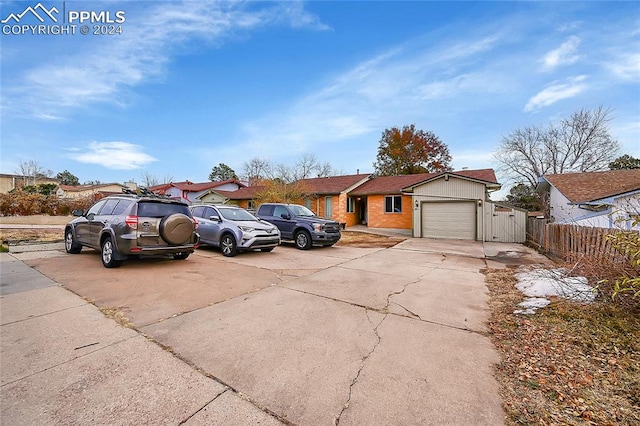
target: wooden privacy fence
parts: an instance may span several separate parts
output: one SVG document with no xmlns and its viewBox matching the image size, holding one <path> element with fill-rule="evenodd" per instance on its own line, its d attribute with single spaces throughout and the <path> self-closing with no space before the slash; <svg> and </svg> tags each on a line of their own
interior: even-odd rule
<svg viewBox="0 0 640 426">
<path fill-rule="evenodd" d="M 540 250 L 557 258 L 570 262 L 576 262 L 585 257 L 606 260 L 607 262 L 624 261 L 628 260 L 628 256 L 615 249 L 611 241 L 607 236 L 621 231 L 617 229 L 600 228 L 565 224 L 556 224 L 550 223 L 546 220 L 530 218 L 528 223 L 527 232 L 528 241 L 537 245 Z"/>
</svg>

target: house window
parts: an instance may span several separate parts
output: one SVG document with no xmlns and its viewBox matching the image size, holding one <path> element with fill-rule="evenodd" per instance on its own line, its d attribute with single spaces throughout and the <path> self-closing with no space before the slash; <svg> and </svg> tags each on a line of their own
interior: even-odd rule
<svg viewBox="0 0 640 426">
<path fill-rule="evenodd" d="M 354 203 L 355 205 L 354 198 L 352 197 L 348 197 L 347 200 L 347 213 L 353 213 L 354 211 Z"/>
<path fill-rule="evenodd" d="M 386 196 L 385 199 L 385 213 L 401 213 L 402 211 L 402 197 L 400 196 Z"/>
<path fill-rule="evenodd" d="M 305 203 L 305 207 L 308 207 L 306 208 L 311 209 L 311 198 L 307 197 L 307 199 L 306 197 L 304 201 Z"/>
<path fill-rule="evenodd" d="M 253 200 L 249 200 L 248 203 L 248 209 L 256 210 L 255 209 L 255 201 Z"/>
<path fill-rule="evenodd" d="M 327 218 L 331 218 L 332 216 L 332 197 L 328 196 L 326 197 L 325 198 L 325 217 Z"/>
</svg>

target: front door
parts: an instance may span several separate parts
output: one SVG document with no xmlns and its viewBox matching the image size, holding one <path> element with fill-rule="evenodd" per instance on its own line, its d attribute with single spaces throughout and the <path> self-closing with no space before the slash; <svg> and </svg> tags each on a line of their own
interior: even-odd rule
<svg viewBox="0 0 640 426">
<path fill-rule="evenodd" d="M 367 213 L 367 197 L 363 197 L 359 200 L 358 204 L 359 216 L 360 223 L 366 225 L 368 220 Z"/>
</svg>

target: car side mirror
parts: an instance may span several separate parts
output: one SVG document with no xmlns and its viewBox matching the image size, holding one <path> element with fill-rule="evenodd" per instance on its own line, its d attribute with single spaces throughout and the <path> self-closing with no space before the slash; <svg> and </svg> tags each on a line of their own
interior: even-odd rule
<svg viewBox="0 0 640 426">
<path fill-rule="evenodd" d="M 95 213 L 90 213 L 86 216 L 88 220 L 93 220 L 95 216 Z"/>
<path fill-rule="evenodd" d="M 72 215 L 78 217 L 80 217 L 84 215 L 84 211 L 80 209 L 76 209 L 72 211 Z"/>
<path fill-rule="evenodd" d="M 219 222 L 221 222 L 221 220 L 219 216 L 213 215 L 209 217 L 209 220 Z"/>
<path fill-rule="evenodd" d="M 282 213 L 280 216 L 282 219 L 289 220 L 291 219 L 290 215 L 286 213 Z"/>
</svg>

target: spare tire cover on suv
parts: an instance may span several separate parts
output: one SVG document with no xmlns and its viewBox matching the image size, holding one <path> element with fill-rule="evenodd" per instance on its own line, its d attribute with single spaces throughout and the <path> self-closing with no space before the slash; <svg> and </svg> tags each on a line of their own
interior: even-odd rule
<svg viewBox="0 0 640 426">
<path fill-rule="evenodd" d="M 160 234 L 163 239 L 170 244 L 178 245 L 189 241 L 193 235 L 194 225 L 192 219 L 183 214 L 175 213 L 163 218 L 160 224 Z"/>
</svg>

